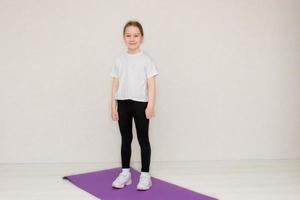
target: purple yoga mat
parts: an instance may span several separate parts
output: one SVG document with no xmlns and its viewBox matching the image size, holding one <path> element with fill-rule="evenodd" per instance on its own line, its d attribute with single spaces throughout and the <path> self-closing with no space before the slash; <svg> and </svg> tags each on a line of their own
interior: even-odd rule
<svg viewBox="0 0 300 200">
<path fill-rule="evenodd" d="M 112 182 L 118 175 L 121 171 L 121 168 L 117 167 L 119 168 L 115 168 L 92 172 L 74 175 L 66 176 L 62 178 L 68 180 L 78 187 L 95 196 L 103 200 L 216 200 L 216 199 L 173 184 L 167 182 L 154 177 L 152 177 L 152 186 L 149 190 L 143 191 L 138 191 L 136 188 L 139 178 L 140 173 L 133 168 L 131 168 L 132 180 L 132 184 L 121 189 L 112 188 Z"/>
</svg>

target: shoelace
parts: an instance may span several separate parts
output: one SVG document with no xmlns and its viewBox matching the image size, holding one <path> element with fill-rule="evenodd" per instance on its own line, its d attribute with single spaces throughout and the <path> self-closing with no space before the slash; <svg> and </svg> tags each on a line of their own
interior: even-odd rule
<svg viewBox="0 0 300 200">
<path fill-rule="evenodd" d="M 118 179 L 119 181 L 128 176 L 127 174 L 120 173 L 118 177 Z"/>
<path fill-rule="evenodd" d="M 148 183 L 150 179 L 150 177 L 146 176 L 140 176 L 140 178 L 139 182 L 144 185 Z"/>
</svg>

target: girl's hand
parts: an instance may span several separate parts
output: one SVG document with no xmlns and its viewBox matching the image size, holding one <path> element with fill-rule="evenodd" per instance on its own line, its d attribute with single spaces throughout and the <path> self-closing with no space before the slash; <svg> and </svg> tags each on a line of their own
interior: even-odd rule
<svg viewBox="0 0 300 200">
<path fill-rule="evenodd" d="M 149 119 L 152 117 L 154 117 L 154 108 L 151 106 L 147 106 L 146 111 L 145 109 L 146 118 Z"/>
<path fill-rule="evenodd" d="M 118 119 L 118 113 L 116 109 L 112 109 L 111 114 L 112 119 L 113 121 L 117 121 Z"/>
</svg>

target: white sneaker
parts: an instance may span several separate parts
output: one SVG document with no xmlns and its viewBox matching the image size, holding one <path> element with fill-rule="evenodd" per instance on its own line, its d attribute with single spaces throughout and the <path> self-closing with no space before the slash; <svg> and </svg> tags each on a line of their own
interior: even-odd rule
<svg viewBox="0 0 300 200">
<path fill-rule="evenodd" d="M 137 189 L 140 190 L 146 190 L 150 189 L 150 188 L 152 185 L 151 177 L 149 173 L 145 173 L 141 172 L 141 173 L 138 185 L 137 184 Z"/>
<path fill-rule="evenodd" d="M 124 188 L 125 184 L 126 186 L 131 184 L 132 182 L 131 176 L 131 172 L 121 172 L 117 178 L 113 181 L 112 186 L 112 187 L 117 188 Z"/>
</svg>

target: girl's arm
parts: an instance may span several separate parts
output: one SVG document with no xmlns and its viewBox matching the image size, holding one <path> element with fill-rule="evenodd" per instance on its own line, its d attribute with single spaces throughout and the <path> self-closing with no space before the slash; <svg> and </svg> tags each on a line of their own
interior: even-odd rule
<svg viewBox="0 0 300 200">
<path fill-rule="evenodd" d="M 111 108 L 112 116 L 113 120 L 117 120 L 118 119 L 117 110 L 117 102 L 115 98 L 116 94 L 117 91 L 119 86 L 119 82 L 118 78 L 114 78 L 113 76 L 112 86 L 111 99 Z"/>
<path fill-rule="evenodd" d="M 155 99 L 156 91 L 155 76 L 148 78 L 147 84 L 148 86 L 148 103 L 146 111 L 146 114 L 148 119 L 154 116 Z"/>
</svg>

